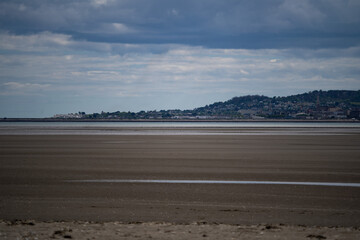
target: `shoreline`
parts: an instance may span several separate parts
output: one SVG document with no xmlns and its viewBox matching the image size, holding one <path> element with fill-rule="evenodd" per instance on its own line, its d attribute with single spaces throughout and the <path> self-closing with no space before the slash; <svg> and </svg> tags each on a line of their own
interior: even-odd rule
<svg viewBox="0 0 360 240">
<path fill-rule="evenodd" d="M 214 119 L 210 120 L 196 119 L 192 120 L 166 119 L 65 119 L 43 118 L 0 118 L 0 122 L 166 122 L 224 122 L 304 122 L 315 123 L 319 122 L 330 123 L 360 123 L 360 120 L 353 119 L 339 120 L 333 120 L 329 119 L 319 120 L 288 119 L 253 119 L 255 120 L 249 119 Z"/>
<path fill-rule="evenodd" d="M 80 124 L 71 123 L 65 124 L 58 124 L 54 123 L 46 124 L 37 124 L 3 124 L 0 128 L 0 136 L 43 136 L 48 135 L 59 136 L 63 135 L 74 136 L 82 135 L 95 136 L 129 136 L 133 135 L 142 136 L 187 136 L 241 136 L 271 136 L 269 135 L 278 136 L 316 136 L 355 135 L 360 135 L 360 124 L 353 124 L 349 123 L 333 125 L 324 123 L 316 125 L 316 123 L 299 123 L 292 125 L 281 124 L 279 125 L 268 123 L 261 123 L 257 125 L 235 124 L 223 124 L 219 123 L 220 125 L 208 123 L 200 124 L 192 124 L 188 125 L 179 123 L 167 124 L 136 124 L 113 124 L 109 123 L 91 124 L 84 123 Z"/>
</svg>

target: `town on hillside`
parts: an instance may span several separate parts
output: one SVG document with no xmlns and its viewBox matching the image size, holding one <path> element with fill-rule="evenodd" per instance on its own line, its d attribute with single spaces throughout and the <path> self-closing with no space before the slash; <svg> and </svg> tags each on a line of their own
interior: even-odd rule
<svg viewBox="0 0 360 240">
<path fill-rule="evenodd" d="M 349 119 L 356 120 L 360 120 L 360 90 L 356 91 L 339 90 L 321 91 L 322 90 L 284 97 L 269 97 L 256 95 L 250 96 L 235 97 L 225 102 L 218 102 L 202 107 L 191 110 L 160 110 L 133 112 L 123 112 L 119 111 L 113 112 L 106 112 L 86 114 L 85 112 L 72 113 L 68 114 L 58 114 L 52 117 L 58 119 L 76 119 L 123 120 L 232 120 L 251 119 L 255 120 L 268 119 L 278 119 L 319 120 L 344 120 Z"/>
</svg>

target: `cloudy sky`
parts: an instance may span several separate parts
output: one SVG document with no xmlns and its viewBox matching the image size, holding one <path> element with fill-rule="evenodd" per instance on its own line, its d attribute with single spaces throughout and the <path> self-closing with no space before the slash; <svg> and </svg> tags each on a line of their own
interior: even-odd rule
<svg viewBox="0 0 360 240">
<path fill-rule="evenodd" d="M 360 0 L 220 0 L 77 0 L 53 0 L 11 1 L 1 0 L 0 5 L 0 117 L 48 117 L 55 114 L 83 111 L 90 113 L 104 111 L 130 111 L 172 109 L 190 109 L 218 101 L 224 101 L 236 96 L 257 94 L 271 96 L 283 96 L 315 90 L 343 89 L 360 90 Z"/>
</svg>

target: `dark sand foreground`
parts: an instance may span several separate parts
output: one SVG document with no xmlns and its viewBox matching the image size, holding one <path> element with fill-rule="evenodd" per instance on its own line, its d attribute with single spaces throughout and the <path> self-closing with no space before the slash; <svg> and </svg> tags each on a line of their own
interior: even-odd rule
<svg viewBox="0 0 360 240">
<path fill-rule="evenodd" d="M 282 234 L 300 231 L 298 239 L 336 236 L 340 239 L 354 239 L 359 237 L 360 215 L 360 187 L 303 186 L 299 185 L 253 185 L 197 184 L 135 183 L 101 183 L 67 182 L 71 180 L 128 179 L 236 180 L 360 183 L 360 135 L 356 133 L 343 135 L 179 135 L 113 135 L 36 135 L 0 136 L 0 218 L 5 221 L 32 220 L 35 226 L 16 222 L 1 222 L 0 227 L 0 237 L 27 231 L 39 234 L 52 224 L 51 230 L 42 236 L 48 236 L 58 230 L 72 228 L 72 237 L 81 235 L 79 231 L 84 224 L 93 227 L 83 231 L 98 231 L 107 226 L 114 235 L 117 229 L 123 229 L 124 239 L 135 238 L 136 229 L 143 228 L 142 238 L 156 232 L 164 233 L 154 238 L 174 238 L 177 234 L 180 238 L 211 237 L 216 238 L 215 233 L 229 234 L 227 238 L 243 236 L 255 239 L 263 234 Z M 119 222 L 145 222 L 142 224 L 120 224 Z M 92 225 L 86 221 L 100 222 Z M 64 237 L 56 233 L 53 237 Z M 231 235 L 234 230 L 239 235 Z M 126 230 L 134 228 L 133 232 Z"/>
<path fill-rule="evenodd" d="M 24 221 L 14 221 L 10 222 L 0 222 L 0 239 L 71 239 L 108 239 L 106 240 L 116 239 L 212 239 L 216 240 L 221 239 L 272 239 L 294 240 L 307 239 L 309 240 L 328 239 L 360 239 L 360 229 L 352 227 L 313 227 L 263 224 L 255 225 L 249 225 L 205 224 L 201 222 L 189 224 L 159 223 L 150 222 L 144 223 L 132 223 L 110 222 L 95 223 L 91 222 L 46 222 Z"/>
</svg>

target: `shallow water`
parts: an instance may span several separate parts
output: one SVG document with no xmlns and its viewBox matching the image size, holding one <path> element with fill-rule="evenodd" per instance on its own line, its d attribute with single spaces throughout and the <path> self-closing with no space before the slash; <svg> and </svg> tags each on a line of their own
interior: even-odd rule
<svg viewBox="0 0 360 240">
<path fill-rule="evenodd" d="M 0 122 L 0 135 L 333 135 L 356 134 L 360 134 L 360 122 L 281 122 Z"/>
<path fill-rule="evenodd" d="M 297 185 L 318 186 L 325 186 L 348 187 L 360 187 L 360 183 L 350 183 L 328 182 L 299 182 L 277 181 L 236 181 L 214 180 L 149 180 L 127 179 L 97 179 L 93 180 L 71 180 L 66 182 L 96 183 L 165 183 L 169 184 L 173 183 L 180 184 L 245 184 L 278 185 Z"/>
<path fill-rule="evenodd" d="M 231 127 L 253 128 L 262 127 L 281 128 L 285 127 L 298 128 L 296 127 L 307 128 L 349 128 L 360 128 L 360 122 L 304 122 L 298 121 L 300 122 L 0 122 L 0 128 L 7 127 L 102 127 L 106 128 L 111 127 L 176 127 L 193 127 L 197 128 L 208 127 L 226 128 Z"/>
</svg>

